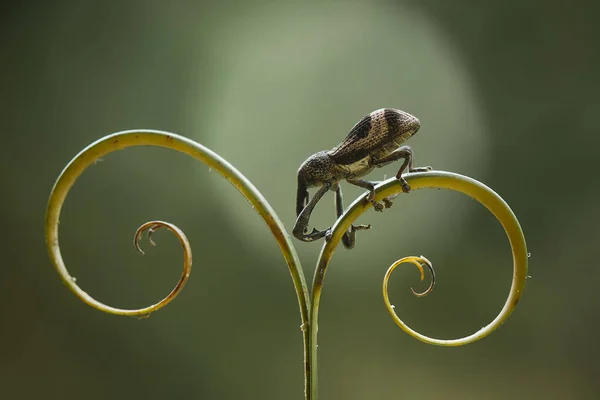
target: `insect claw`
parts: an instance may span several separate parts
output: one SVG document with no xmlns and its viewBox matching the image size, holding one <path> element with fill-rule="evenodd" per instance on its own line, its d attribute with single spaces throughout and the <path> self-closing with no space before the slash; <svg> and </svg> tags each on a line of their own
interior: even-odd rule
<svg viewBox="0 0 600 400">
<path fill-rule="evenodd" d="M 362 224 L 360 225 L 352 225 L 351 230 L 355 231 L 358 230 L 367 230 L 371 229 L 371 225 L 369 224 Z"/>
<path fill-rule="evenodd" d="M 411 190 L 411 188 L 407 181 L 403 178 L 401 177 L 397 179 L 400 181 L 400 182 L 402 186 L 402 191 L 405 193 L 409 193 Z"/>
<path fill-rule="evenodd" d="M 383 199 L 382 200 L 385 206 L 385 208 L 391 208 L 395 199 L 399 194 L 395 194 L 387 197 Z"/>
<path fill-rule="evenodd" d="M 300 239 L 307 242 L 311 242 L 326 236 L 327 232 L 328 231 L 322 231 L 318 230 L 314 227 L 313 229 L 310 233 L 306 233 L 306 231 L 300 236 L 295 236 Z"/>
<path fill-rule="evenodd" d="M 375 211 L 380 212 L 382 212 L 384 209 L 384 205 L 380 203 L 373 200 L 371 202 Z"/>
<path fill-rule="evenodd" d="M 430 166 L 427 166 L 423 167 L 416 167 L 409 170 L 409 172 L 427 172 L 432 171 L 432 167 Z"/>
</svg>

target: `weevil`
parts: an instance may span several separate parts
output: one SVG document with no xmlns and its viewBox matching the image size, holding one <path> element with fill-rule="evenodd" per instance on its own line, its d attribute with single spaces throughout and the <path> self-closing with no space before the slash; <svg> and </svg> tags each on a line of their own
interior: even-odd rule
<svg viewBox="0 0 600 400">
<path fill-rule="evenodd" d="M 308 229 L 309 219 L 314 208 L 326 192 L 330 190 L 335 192 L 335 206 L 338 219 L 343 214 L 344 208 L 340 181 L 345 180 L 349 183 L 368 190 L 367 201 L 371 203 L 376 211 L 391 207 L 394 196 L 383 200 L 383 204 L 374 200 L 375 194 L 374 188 L 377 183 L 360 179 L 375 169 L 382 167 L 400 159 L 405 159 L 395 177 L 401 182 L 403 192 L 408 193 L 411 188 L 401 174 L 408 168 L 409 172 L 431 171 L 431 167 L 413 167 L 413 152 L 410 147 L 402 144 L 416 133 L 421 125 L 417 118 L 401 110 L 384 108 L 372 112 L 360 120 L 350 131 L 344 140 L 332 150 L 318 152 L 302 163 L 297 174 L 297 189 L 296 210 L 297 218 L 292 234 L 301 241 L 311 242 L 330 235 L 330 229 L 321 231 L 314 228 L 309 234 Z M 352 225 L 342 238 L 343 245 L 349 249 L 354 248 L 356 231 L 370 229 L 371 225 Z M 308 188 L 321 187 L 309 201 Z"/>
</svg>

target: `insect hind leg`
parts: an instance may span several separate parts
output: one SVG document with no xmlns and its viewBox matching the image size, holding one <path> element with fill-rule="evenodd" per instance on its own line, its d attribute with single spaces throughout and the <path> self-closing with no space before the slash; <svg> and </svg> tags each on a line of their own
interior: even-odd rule
<svg viewBox="0 0 600 400">
<path fill-rule="evenodd" d="M 342 238 L 342 242 L 345 248 L 350 249 L 354 247 L 356 239 L 356 230 L 367 230 L 371 228 L 371 225 L 364 225 L 351 225 L 350 229 L 344 233 Z M 335 187 L 335 200 L 336 214 L 338 219 L 341 217 L 344 211 L 343 202 L 343 198 L 341 188 L 339 184 Z M 329 239 L 330 230 L 326 236 L 326 240 L 330 240 Z"/>
<path fill-rule="evenodd" d="M 414 153 L 410 146 L 402 146 L 387 156 L 378 160 L 373 160 L 373 165 L 376 167 L 382 167 L 390 163 L 399 160 L 403 157 L 404 161 L 397 173 L 396 177 L 400 182 L 402 186 L 403 192 L 407 193 L 411 190 L 410 186 L 402 176 L 402 175 L 408 166 L 408 172 L 422 172 L 431 171 L 432 167 L 414 167 L 413 164 Z"/>
<path fill-rule="evenodd" d="M 380 212 L 384 210 L 384 205 L 374 200 L 375 194 L 374 188 L 375 184 L 371 182 L 364 180 L 352 178 L 347 178 L 346 181 L 351 184 L 369 190 L 369 194 L 366 199 L 372 204 L 374 209 Z"/>
</svg>

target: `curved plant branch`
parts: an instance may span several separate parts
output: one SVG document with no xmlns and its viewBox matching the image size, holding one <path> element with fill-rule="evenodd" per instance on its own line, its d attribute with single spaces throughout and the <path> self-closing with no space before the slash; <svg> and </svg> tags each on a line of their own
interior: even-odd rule
<svg viewBox="0 0 600 400">
<path fill-rule="evenodd" d="M 81 289 L 70 275 L 63 261 L 59 245 L 58 228 L 61 209 L 71 187 L 80 175 L 100 158 L 111 152 L 134 146 L 156 146 L 172 149 L 189 155 L 215 170 L 236 187 L 264 220 L 278 243 L 289 268 L 296 291 L 300 309 L 304 344 L 305 378 L 305 400 L 317 400 L 317 338 L 319 305 L 326 270 L 336 248 L 345 232 L 360 215 L 372 207 L 372 203 L 366 201 L 367 193 L 357 199 L 332 227 L 331 234 L 322 248 L 313 280 L 312 308 L 303 271 L 291 240 L 282 223 L 259 191 L 234 167 L 215 153 L 190 139 L 167 132 L 148 130 L 118 132 L 100 139 L 83 150 L 65 167 L 55 184 L 49 199 L 45 226 L 47 247 L 52 261 L 64 284 L 82 301 L 99 310 L 118 315 L 145 316 L 161 308 L 174 299 L 184 286 L 191 272 L 192 256 L 189 242 L 181 230 L 170 223 L 159 221 L 148 222 L 139 227 L 134 236 L 134 247 L 143 254 L 138 243 L 144 232 L 148 230 L 148 239 L 153 246 L 151 235 L 156 229 L 167 228 L 180 240 L 184 253 L 184 268 L 180 280 L 170 294 L 156 304 L 140 309 L 121 309 L 106 305 L 98 301 Z M 425 265 L 431 274 L 430 287 L 422 293 L 413 293 L 418 296 L 424 296 L 431 292 L 435 283 L 435 274 L 432 264 L 424 257 L 405 257 L 392 264 L 386 273 L 383 284 L 384 301 L 395 322 L 411 336 L 427 343 L 444 346 L 459 346 L 482 339 L 500 326 L 512 313 L 523 291 L 527 270 L 527 254 L 525 242 L 519 223 L 509 206 L 492 190 L 478 181 L 453 173 L 434 171 L 404 175 L 413 190 L 425 188 L 443 188 L 457 191 L 472 197 L 486 207 L 501 223 L 509 239 L 513 255 L 513 278 L 509 295 L 503 308 L 495 319 L 476 333 L 463 338 L 447 340 L 427 337 L 413 330 L 398 318 L 389 300 L 387 289 L 389 279 L 396 266 L 406 262 L 411 263 L 419 269 L 423 281 Z M 377 185 L 375 200 L 379 201 L 402 193 L 402 185 L 398 179 L 392 178 Z"/>
<path fill-rule="evenodd" d="M 58 229 L 61 210 L 70 189 L 84 170 L 108 153 L 134 146 L 154 146 L 172 149 L 189 155 L 205 164 L 223 176 L 245 197 L 269 227 L 283 254 L 291 274 L 299 303 L 304 341 L 305 363 L 305 390 L 307 394 L 313 391 L 310 379 L 312 375 L 309 370 L 311 366 L 309 346 L 309 312 L 310 306 L 307 286 L 301 265 L 290 237 L 272 208 L 257 189 L 234 167 L 218 155 L 205 147 L 189 139 L 172 133 L 150 130 L 135 130 L 120 132 L 104 137 L 88 146 L 72 159 L 59 176 L 52 190 L 48 204 L 45 226 L 46 242 L 50 257 L 63 282 L 77 297 L 90 306 L 108 313 L 133 316 L 145 316 L 169 303 L 181 290 L 189 276 L 192 259 L 189 244 L 183 232 L 173 225 L 168 223 L 157 221 L 148 222 L 140 227 L 135 234 L 134 245 L 140 250 L 138 243 L 140 237 L 145 229 L 149 229 L 149 237 L 154 229 L 166 227 L 177 236 L 184 249 L 184 270 L 179 282 L 169 295 L 158 303 L 145 308 L 129 310 L 112 307 L 99 302 L 79 287 L 69 273 L 65 265 L 60 251 Z"/>
<path fill-rule="evenodd" d="M 398 318 L 388 298 L 387 286 L 390 275 L 397 266 L 404 262 L 411 262 L 419 268 L 423 279 L 422 263 L 427 265 L 432 275 L 432 284 L 422 295 L 429 293 L 433 287 L 435 277 L 431 263 L 423 257 L 408 257 L 392 264 L 385 276 L 383 286 L 384 301 L 395 322 L 406 332 L 413 337 L 426 343 L 443 346 L 458 346 L 468 344 L 482 339 L 498 328 L 512 313 L 523 291 L 527 274 L 528 255 L 523 233 L 516 217 L 506 202 L 489 187 L 473 179 L 454 173 L 439 171 L 431 171 L 403 175 L 414 191 L 423 188 L 440 188 L 453 190 L 471 197 L 486 207 L 499 221 L 507 234 L 513 254 L 513 278 L 508 297 L 502 309 L 496 318 L 482 329 L 466 337 L 448 340 L 428 337 L 413 330 Z M 312 379 L 316 382 L 317 339 L 319 306 L 325 274 L 333 254 L 343 235 L 346 231 L 359 216 L 372 207 L 371 203 L 366 201 L 367 193 L 357 199 L 333 226 L 330 238 L 323 246 L 317 264 L 313 281 L 311 315 L 310 319 L 312 360 L 315 364 L 312 372 L 316 376 Z M 385 181 L 376 187 L 376 201 L 402 193 L 402 186 L 399 180 L 393 178 Z"/>
</svg>

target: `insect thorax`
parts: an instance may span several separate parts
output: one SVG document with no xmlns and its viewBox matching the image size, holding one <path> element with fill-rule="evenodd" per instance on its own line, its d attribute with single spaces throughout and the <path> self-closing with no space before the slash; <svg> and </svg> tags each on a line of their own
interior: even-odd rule
<svg viewBox="0 0 600 400">
<path fill-rule="evenodd" d="M 369 154 L 361 159 L 350 164 L 344 165 L 337 165 L 337 169 L 339 170 L 338 176 L 342 179 L 351 178 L 357 178 L 366 175 L 371 172 L 375 168 L 372 164 L 372 158 Z"/>
<path fill-rule="evenodd" d="M 346 177 L 347 171 L 341 169 L 327 153 L 327 151 L 321 151 L 308 158 L 300 167 L 298 171 L 298 179 L 308 187 L 320 186 L 327 182 L 335 183 Z"/>
</svg>

